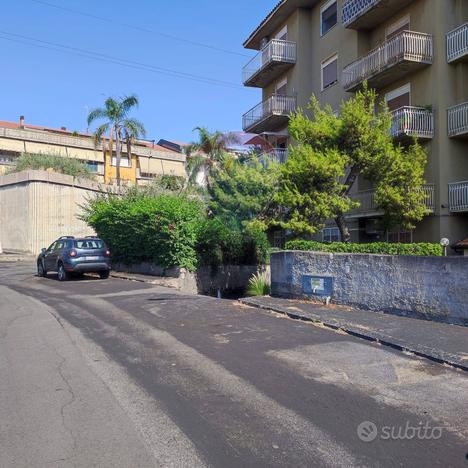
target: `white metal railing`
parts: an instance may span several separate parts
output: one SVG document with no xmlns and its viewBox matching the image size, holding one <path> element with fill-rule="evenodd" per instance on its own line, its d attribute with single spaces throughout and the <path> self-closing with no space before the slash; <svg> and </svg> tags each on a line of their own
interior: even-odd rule
<svg viewBox="0 0 468 468">
<path fill-rule="evenodd" d="M 352 23 L 359 17 L 366 13 L 369 10 L 376 5 L 382 1 L 380 0 L 347 0 L 344 4 L 342 10 L 342 22 L 345 27 Z"/>
<path fill-rule="evenodd" d="M 394 138 L 399 135 L 404 135 L 413 136 L 421 138 L 432 138 L 434 135 L 434 119 L 433 112 L 423 107 L 405 106 L 392 112 L 392 119 L 391 134 Z"/>
<path fill-rule="evenodd" d="M 350 211 L 350 214 L 369 213 L 377 213 L 381 211 L 375 200 L 375 192 L 374 188 L 369 190 L 361 191 L 348 195 L 352 200 L 360 203 L 360 206 Z M 422 186 L 422 190 L 425 195 L 425 203 L 427 208 L 432 212 L 434 212 L 435 206 L 435 184 L 426 184 Z"/>
<path fill-rule="evenodd" d="M 448 133 L 450 137 L 468 133 L 468 102 L 466 102 L 452 107 L 448 109 Z"/>
<path fill-rule="evenodd" d="M 243 127 L 244 131 L 249 129 L 260 122 L 273 115 L 288 116 L 294 111 L 296 110 L 296 99 L 295 97 L 280 95 L 272 95 L 267 99 L 254 107 L 243 116 Z"/>
<path fill-rule="evenodd" d="M 288 150 L 283 148 L 273 148 L 265 152 L 265 155 L 268 160 L 278 163 L 282 164 L 286 162 L 288 154 Z"/>
<path fill-rule="evenodd" d="M 432 63 L 433 57 L 433 40 L 432 35 L 428 34 L 410 31 L 402 31 L 402 32 L 387 40 L 363 57 L 352 63 L 343 69 L 342 76 L 342 81 L 344 89 L 349 89 L 374 76 L 386 69 L 394 65 L 403 61 L 410 61 L 422 63 Z"/>
<path fill-rule="evenodd" d="M 468 212 L 468 181 L 462 181 L 464 182 L 449 183 L 449 208 L 451 212 Z"/>
<path fill-rule="evenodd" d="M 245 65 L 243 69 L 243 82 L 245 83 L 259 71 L 272 62 L 292 63 L 293 65 L 296 61 L 296 42 L 281 40 L 277 39 L 273 39 Z"/>
<path fill-rule="evenodd" d="M 451 62 L 459 58 L 464 55 L 468 54 L 468 23 L 463 24 L 463 25 L 448 33 L 446 37 L 447 45 L 447 61 Z"/>
<path fill-rule="evenodd" d="M 81 136 L 63 135 L 40 131 L 24 129 L 13 129 L 0 127 L 0 137 L 9 138 L 29 142 L 33 142 L 60 146 L 67 147 L 71 147 L 102 151 L 102 145 L 95 146 L 93 137 L 90 135 L 89 137 Z M 140 146 L 136 145 L 132 145 L 132 152 L 139 156 L 155 157 L 158 152 L 149 147 Z M 176 153 L 172 154 L 164 151 L 165 159 L 183 160 L 185 157 Z"/>
</svg>

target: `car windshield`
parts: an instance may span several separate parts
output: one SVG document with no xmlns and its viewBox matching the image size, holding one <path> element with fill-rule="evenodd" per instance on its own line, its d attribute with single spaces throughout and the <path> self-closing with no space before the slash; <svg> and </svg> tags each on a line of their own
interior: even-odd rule
<svg viewBox="0 0 468 468">
<path fill-rule="evenodd" d="M 104 243 L 102 240 L 96 239 L 87 239 L 83 240 L 76 240 L 75 243 L 75 248 L 80 249 L 100 249 L 104 248 Z"/>
</svg>

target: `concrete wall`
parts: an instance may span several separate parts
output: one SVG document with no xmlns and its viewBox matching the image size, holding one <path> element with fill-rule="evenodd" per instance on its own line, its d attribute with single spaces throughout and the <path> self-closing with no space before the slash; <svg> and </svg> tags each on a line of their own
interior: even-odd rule
<svg viewBox="0 0 468 468">
<path fill-rule="evenodd" d="M 303 279 L 304 275 L 333 277 L 332 302 L 368 309 L 400 314 L 417 316 L 433 320 L 468 325 L 468 257 L 424 257 L 357 254 L 335 254 L 299 251 L 285 251 L 271 254 L 272 295 L 284 297 L 301 298 L 314 298 L 314 294 L 307 294 L 304 290 Z"/>
<path fill-rule="evenodd" d="M 44 171 L 26 171 L 0 177 L 0 243 L 5 251 L 15 251 L 29 253 L 38 253 L 42 247 L 47 247 L 57 238 L 64 235 L 84 236 L 94 234 L 93 230 L 76 217 L 81 211 L 80 206 L 89 197 L 103 190 L 103 187 L 88 181 L 75 179 L 70 176 Z"/>
<path fill-rule="evenodd" d="M 177 268 L 165 269 L 157 265 L 150 263 L 144 262 L 139 264 L 133 265 L 113 264 L 113 270 L 119 272 L 124 272 L 136 274 L 140 274 L 162 278 L 166 280 L 163 284 L 189 294 L 203 294 L 216 296 L 219 291 L 223 297 L 238 292 L 245 292 L 250 278 L 255 274 L 261 271 L 267 271 L 269 274 L 269 266 L 241 265 L 232 265 L 222 266 L 215 268 L 209 266 L 199 267 L 195 273 L 188 272 L 184 269 Z"/>
</svg>

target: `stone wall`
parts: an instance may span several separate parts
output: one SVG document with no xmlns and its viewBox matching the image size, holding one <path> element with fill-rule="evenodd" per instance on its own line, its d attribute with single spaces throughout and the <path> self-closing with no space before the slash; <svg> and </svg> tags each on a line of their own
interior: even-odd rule
<svg viewBox="0 0 468 468">
<path fill-rule="evenodd" d="M 337 254 L 297 251 L 284 251 L 271 254 L 272 295 L 293 298 L 316 298 L 329 295 L 332 302 L 368 309 L 400 314 L 459 324 L 468 325 L 468 257 L 434 257 L 396 256 L 361 254 Z M 310 276 L 324 277 L 324 284 L 331 283 L 331 292 L 324 294 L 310 288 L 309 282 L 314 281 L 315 286 L 320 284 L 320 278 L 311 280 Z"/>
<path fill-rule="evenodd" d="M 208 266 L 198 268 L 196 272 L 192 273 L 180 268 L 165 269 L 155 264 L 145 262 L 130 266 L 119 264 L 113 264 L 113 271 L 147 275 L 166 279 L 166 283 L 161 283 L 189 294 L 202 294 L 215 296 L 219 293 L 222 297 L 246 290 L 250 278 L 259 271 L 269 271 L 269 266 L 239 265 L 228 265 L 215 268 Z"/>
<path fill-rule="evenodd" d="M 93 230 L 77 217 L 81 211 L 80 205 L 84 203 L 87 198 L 106 188 L 87 180 L 79 180 L 70 176 L 46 171 L 31 171 L 0 176 L 0 243 L 4 251 L 11 251 L 29 253 L 38 253 L 42 247 L 47 247 L 59 237 L 64 235 L 85 236 L 94 234 Z"/>
</svg>

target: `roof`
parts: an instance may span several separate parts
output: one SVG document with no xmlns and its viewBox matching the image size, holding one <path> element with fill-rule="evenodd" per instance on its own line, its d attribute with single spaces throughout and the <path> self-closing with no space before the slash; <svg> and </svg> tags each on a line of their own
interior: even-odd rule
<svg viewBox="0 0 468 468">
<path fill-rule="evenodd" d="M 268 14 L 243 44 L 244 47 L 250 49 L 259 50 L 262 38 L 272 35 L 275 31 L 279 29 L 297 8 L 311 8 L 317 4 L 319 0 L 280 0 L 272 10 Z"/>
<path fill-rule="evenodd" d="M 458 249 L 462 249 L 464 250 L 468 249 L 468 238 L 465 239 L 460 241 L 456 243 L 453 247 Z"/>
</svg>

